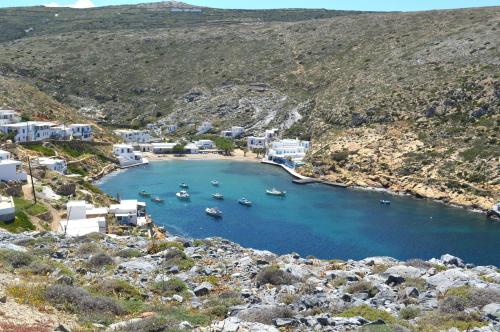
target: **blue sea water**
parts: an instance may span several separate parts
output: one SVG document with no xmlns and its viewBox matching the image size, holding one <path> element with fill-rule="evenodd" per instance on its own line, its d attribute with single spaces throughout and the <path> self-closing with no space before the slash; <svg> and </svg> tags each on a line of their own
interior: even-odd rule
<svg viewBox="0 0 500 332">
<path fill-rule="evenodd" d="M 489 221 L 483 215 L 434 202 L 370 191 L 329 187 L 321 184 L 303 185 L 292 184 L 290 176 L 278 167 L 254 163 L 231 161 L 173 161 L 155 162 L 147 166 L 114 173 L 102 179 L 99 183 L 100 189 L 113 196 L 119 194 L 121 198 L 139 198 L 147 202 L 147 209 L 155 223 L 165 226 L 171 233 L 197 238 L 217 236 L 229 239 L 247 247 L 269 250 L 281 254 L 296 252 L 302 255 L 312 255 L 319 258 L 360 259 L 371 256 L 385 255 L 400 259 L 419 258 L 427 259 L 449 253 L 476 264 L 500 266 L 500 224 Z M 181 182 L 189 184 L 190 202 L 179 201 L 175 196 Z M 166 199 L 163 204 L 154 203 L 137 195 L 142 189 Z M 217 220 L 205 215 L 205 207 L 219 207 L 224 213 L 223 219 Z M 288 191 L 287 196 L 283 198 L 265 195 L 265 190 L 272 187 Z M 236 202 L 243 196 L 253 201 L 253 207 L 245 207 Z M 225 197 L 224 201 L 214 200 L 210 195 L 220 191 Z M 389 207 L 378 203 L 382 199 L 389 199 L 392 203 Z M 215 187 L 209 182 L 214 179 L 220 181 L 220 187 Z"/>
</svg>

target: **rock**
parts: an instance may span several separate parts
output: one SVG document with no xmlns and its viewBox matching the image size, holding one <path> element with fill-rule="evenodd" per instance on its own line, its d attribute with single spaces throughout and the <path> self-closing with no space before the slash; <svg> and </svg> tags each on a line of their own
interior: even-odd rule
<svg viewBox="0 0 500 332">
<path fill-rule="evenodd" d="M 448 266 L 453 265 L 459 267 L 464 267 L 465 265 L 462 259 L 459 258 L 448 254 L 444 254 L 446 255 L 441 256 L 440 261 L 441 259 L 442 263 Z"/>
<path fill-rule="evenodd" d="M 65 196 L 72 196 L 75 194 L 76 188 L 76 184 L 72 183 L 67 183 L 63 184 L 59 185 L 61 186 L 56 187 L 55 191 L 58 195 Z"/>
<path fill-rule="evenodd" d="M 500 303 L 492 303 L 487 305 L 482 308 L 482 311 L 486 317 L 493 320 L 500 321 Z"/>
<path fill-rule="evenodd" d="M 54 330 L 54 332 L 69 332 L 71 331 L 62 324 L 59 324 Z"/>
<path fill-rule="evenodd" d="M 177 294 L 176 294 L 172 296 L 173 300 L 178 301 L 176 302 L 182 303 L 184 299 L 183 298 L 183 297 Z"/>
<path fill-rule="evenodd" d="M 405 280 L 406 279 L 401 276 L 393 274 L 390 274 L 385 282 L 385 284 L 386 284 L 392 287 L 396 286 L 404 282 Z"/>
<path fill-rule="evenodd" d="M 170 266 L 169 272 L 173 274 L 176 274 L 180 272 L 179 268 L 177 268 L 179 267 L 175 265 L 171 267 Z"/>
<path fill-rule="evenodd" d="M 0 303 L 1 303 L 5 304 L 7 301 L 7 297 L 5 296 L 1 296 L 0 299 Z"/>
<path fill-rule="evenodd" d="M 425 270 L 424 270 L 410 266 L 400 265 L 390 267 L 383 273 L 398 275 L 406 279 L 410 278 L 412 279 L 416 279 L 420 277 L 424 274 L 425 274 Z"/>
<path fill-rule="evenodd" d="M 155 270 L 156 266 L 151 263 L 148 262 L 143 260 L 133 260 L 127 262 L 121 263 L 118 267 L 118 269 L 142 273 L 149 273 Z"/>
<path fill-rule="evenodd" d="M 206 295 L 212 290 L 213 286 L 211 283 L 207 282 L 204 282 L 194 289 L 194 292 L 196 296 L 202 296 Z"/>
<path fill-rule="evenodd" d="M 139 318 L 135 318 L 127 321 L 118 322 L 110 325 L 108 327 L 106 330 L 106 332 L 116 331 L 125 330 L 131 325 L 142 321 L 144 319 Z"/>
<path fill-rule="evenodd" d="M 458 268 L 450 269 L 436 274 L 427 278 L 427 283 L 433 286 L 443 294 L 447 289 L 459 287 L 470 283 L 475 280 L 478 281 L 478 276 L 468 271 L 465 271 Z"/>
<path fill-rule="evenodd" d="M 67 257 L 68 255 L 68 251 L 66 250 L 58 250 L 56 251 L 51 253 L 51 257 L 57 259 L 63 259 Z"/>
<path fill-rule="evenodd" d="M 73 278 L 70 276 L 67 275 L 63 275 L 56 279 L 56 283 L 61 284 L 68 285 L 72 285 L 73 283 Z"/>
<path fill-rule="evenodd" d="M 184 322 L 179 323 L 178 327 L 180 328 L 178 329 L 185 330 L 193 330 L 193 326 L 188 322 L 186 321 L 182 321 Z"/>
<path fill-rule="evenodd" d="M 421 294 L 420 293 L 417 288 L 413 287 L 406 287 L 404 291 L 406 299 L 407 298 L 417 297 Z"/>
<path fill-rule="evenodd" d="M 278 319 L 273 319 L 273 323 L 276 327 L 280 328 L 297 326 L 298 325 L 298 321 L 296 319 L 290 318 L 276 318 Z"/>
<path fill-rule="evenodd" d="M 26 252 L 27 251 L 24 247 L 10 243 L 0 243 L 0 249 L 4 249 L 16 251 L 22 252 Z"/>
</svg>

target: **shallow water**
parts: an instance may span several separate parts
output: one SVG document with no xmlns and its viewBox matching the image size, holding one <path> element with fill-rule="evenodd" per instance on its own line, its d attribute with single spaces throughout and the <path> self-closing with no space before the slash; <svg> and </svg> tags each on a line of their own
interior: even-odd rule
<svg viewBox="0 0 500 332">
<path fill-rule="evenodd" d="M 218 236 L 232 240 L 246 247 L 269 250 L 281 254 L 296 252 L 302 255 L 312 255 L 320 258 L 359 259 L 367 257 L 384 255 L 400 259 L 417 258 L 427 259 L 449 253 L 476 264 L 489 264 L 500 265 L 500 223 L 493 223 L 480 214 L 430 201 L 391 195 L 379 192 L 329 187 L 321 184 L 295 185 L 287 173 L 275 166 L 244 162 L 228 161 L 162 161 L 110 175 L 101 180 L 98 186 L 113 197 L 119 192 L 121 198 L 138 198 L 147 202 L 147 209 L 156 224 L 164 225 L 171 233 L 198 238 Z M 189 184 L 190 202 L 179 201 L 175 196 L 181 182 Z M 137 195 L 143 189 L 165 199 L 163 204 L 154 203 Z M 220 221 L 205 215 L 205 207 L 219 207 L 225 215 Z M 272 197 L 265 194 L 265 189 L 274 187 L 288 192 L 286 198 Z M 253 207 L 245 207 L 236 202 L 243 196 L 253 201 Z M 220 191 L 225 197 L 224 201 L 213 200 L 210 195 Z M 380 199 L 389 199 L 392 203 L 389 207 L 379 204 Z M 220 187 L 213 187 L 210 182 L 213 178 L 220 182 Z"/>
</svg>

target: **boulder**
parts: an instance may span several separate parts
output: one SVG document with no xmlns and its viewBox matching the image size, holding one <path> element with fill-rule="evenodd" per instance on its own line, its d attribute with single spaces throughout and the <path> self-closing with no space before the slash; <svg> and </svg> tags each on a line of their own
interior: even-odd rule
<svg viewBox="0 0 500 332">
<path fill-rule="evenodd" d="M 299 323 L 296 319 L 290 318 L 276 318 L 278 319 L 273 319 L 273 323 L 276 327 L 281 328 L 293 327 L 298 325 Z"/>
<path fill-rule="evenodd" d="M 212 290 L 213 286 L 211 283 L 208 282 L 204 282 L 198 286 L 194 289 L 194 292 L 196 296 L 202 296 L 206 295 Z"/>
<path fill-rule="evenodd" d="M 479 281 L 477 275 L 470 272 L 465 271 L 458 268 L 450 269 L 436 274 L 427 278 L 427 283 L 435 287 L 439 292 L 443 293 L 450 288 L 454 288 L 469 284 L 473 281 Z"/>
<path fill-rule="evenodd" d="M 482 308 L 482 311 L 484 315 L 488 318 L 496 321 L 500 321 L 500 303 L 490 303 Z"/>
<path fill-rule="evenodd" d="M 118 266 L 118 269 L 142 273 L 149 273 L 155 270 L 156 266 L 149 262 L 142 260 L 134 260 L 122 263 Z"/>
<path fill-rule="evenodd" d="M 406 287 L 404 291 L 404 294 L 406 298 L 415 298 L 419 296 L 420 294 L 420 293 L 417 288 L 413 287 Z"/>
<path fill-rule="evenodd" d="M 385 282 L 385 284 L 386 284 L 392 287 L 402 284 L 405 280 L 402 276 L 394 274 L 390 274 L 387 278 Z"/>
<path fill-rule="evenodd" d="M 442 255 L 440 259 L 442 263 L 448 266 L 452 266 L 451 265 L 459 267 L 465 267 L 463 260 L 455 256 L 453 256 L 449 254 Z"/>
<path fill-rule="evenodd" d="M 413 279 L 417 279 L 427 272 L 421 269 L 410 266 L 401 265 L 397 265 L 389 268 L 384 272 L 388 274 L 398 275 L 406 279 L 410 278 Z"/>
</svg>

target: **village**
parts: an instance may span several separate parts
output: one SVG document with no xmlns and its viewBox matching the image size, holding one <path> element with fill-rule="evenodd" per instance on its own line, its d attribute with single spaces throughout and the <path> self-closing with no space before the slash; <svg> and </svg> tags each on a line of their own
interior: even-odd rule
<svg viewBox="0 0 500 332">
<path fill-rule="evenodd" d="M 44 121 L 23 121 L 19 111 L 0 109 L 0 133 L 6 141 L 0 149 L 0 182 L 11 195 L 0 196 L 0 225 L 8 225 L 28 216 L 20 211 L 17 205 L 24 206 L 31 199 L 33 206 L 45 206 L 42 213 L 31 219 L 49 219 L 42 228 L 70 236 L 80 236 L 92 233 L 122 234 L 128 232 L 139 232 L 149 236 L 161 236 L 162 229 L 155 227 L 146 209 L 146 202 L 130 198 L 97 199 L 92 191 L 97 192 L 96 187 L 88 183 L 100 176 L 84 177 L 79 172 L 75 173 L 70 161 L 59 155 L 31 157 L 24 161 L 18 160 L 12 152 L 21 147 L 41 149 L 57 142 L 82 142 L 87 145 L 100 144 L 95 138 L 93 124 L 62 124 Z M 190 136 L 178 134 L 178 126 L 174 124 L 148 124 L 145 129 L 117 129 L 113 131 L 113 142 L 108 142 L 110 158 L 114 163 L 108 164 L 98 173 L 101 177 L 113 169 L 146 166 L 152 160 L 162 160 L 169 157 L 190 156 L 209 159 L 217 157 L 232 158 L 233 149 L 238 148 L 248 160 L 278 165 L 295 175 L 295 167 L 300 167 L 310 146 L 310 142 L 297 139 L 280 138 L 278 129 L 270 129 L 257 136 L 247 134 L 244 127 L 234 126 L 217 132 L 210 121 L 205 121 L 195 128 L 195 134 Z M 52 182 L 63 182 L 64 190 L 54 189 Z M 37 177 L 40 172 L 51 181 L 43 181 Z M 84 188 L 77 191 L 78 183 Z M 47 216 L 52 209 L 52 216 Z M 89 191 L 85 187 L 94 189 Z"/>
</svg>

